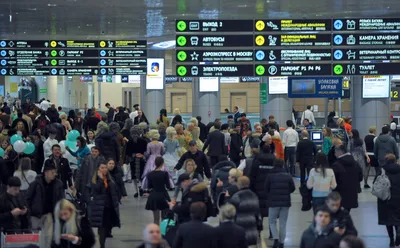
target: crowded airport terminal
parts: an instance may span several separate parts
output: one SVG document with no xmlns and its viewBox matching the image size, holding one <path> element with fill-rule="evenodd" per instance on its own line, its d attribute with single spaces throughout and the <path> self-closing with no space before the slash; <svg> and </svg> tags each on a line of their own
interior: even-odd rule
<svg viewBox="0 0 400 248">
<path fill-rule="evenodd" d="M 285 248 L 400 248 L 400 167 L 399 154 L 400 132 L 400 2 L 393 0 L 350 0 L 300 1 L 278 0 L 136 0 L 98 0 L 0 0 L 0 248 Z"/>
</svg>

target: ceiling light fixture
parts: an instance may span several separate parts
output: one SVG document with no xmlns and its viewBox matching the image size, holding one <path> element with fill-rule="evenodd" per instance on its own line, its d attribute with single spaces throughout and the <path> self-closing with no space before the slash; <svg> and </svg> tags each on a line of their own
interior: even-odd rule
<svg viewBox="0 0 400 248">
<path fill-rule="evenodd" d="M 46 6 L 51 7 L 56 7 L 58 5 L 56 4 L 52 4 L 50 3 Z"/>
</svg>

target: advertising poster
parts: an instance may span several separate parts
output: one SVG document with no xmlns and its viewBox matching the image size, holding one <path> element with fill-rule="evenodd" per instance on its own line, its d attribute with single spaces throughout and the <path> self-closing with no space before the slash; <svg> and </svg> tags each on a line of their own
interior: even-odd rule
<svg viewBox="0 0 400 248">
<path fill-rule="evenodd" d="M 160 58 L 155 59 L 149 58 L 147 60 L 147 66 L 146 85 L 146 89 L 149 90 L 159 90 L 164 88 L 164 59 Z"/>
</svg>

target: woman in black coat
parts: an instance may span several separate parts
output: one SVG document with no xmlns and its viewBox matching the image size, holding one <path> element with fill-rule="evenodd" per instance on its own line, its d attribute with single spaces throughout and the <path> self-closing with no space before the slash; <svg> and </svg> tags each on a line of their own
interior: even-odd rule
<svg viewBox="0 0 400 248">
<path fill-rule="evenodd" d="M 53 248 L 81 248 L 92 247 L 95 243 L 95 236 L 92 230 L 89 220 L 85 217 L 79 216 L 75 207 L 71 202 L 65 199 L 61 199 L 56 205 L 54 212 L 54 217 L 53 242 L 51 246 Z"/>
<path fill-rule="evenodd" d="M 390 200 L 383 201 L 378 198 L 378 221 L 379 225 L 386 225 L 387 230 L 390 241 L 390 247 L 400 245 L 400 165 L 396 163 L 396 159 L 393 154 L 389 154 L 385 156 L 386 163 L 383 167 L 383 169 L 390 180 L 391 186 L 390 188 L 391 196 Z M 394 243 L 394 236 L 396 236 L 396 240 Z"/>
<path fill-rule="evenodd" d="M 244 228 L 246 233 L 246 239 L 249 246 L 257 245 L 260 239 L 260 232 L 262 229 L 262 220 L 260 212 L 259 203 L 257 195 L 252 192 L 249 188 L 250 182 L 249 177 L 243 176 L 238 178 L 238 185 L 239 191 L 234 194 L 230 199 L 229 202 L 235 206 L 237 212 L 236 215 L 235 223 L 240 226 Z"/>
<path fill-rule="evenodd" d="M 123 196 L 125 201 L 126 200 L 128 199 L 126 190 L 123 179 L 123 172 L 121 168 L 121 167 L 115 165 L 115 161 L 112 159 L 108 159 L 107 164 L 108 169 L 112 179 L 115 183 L 117 187 L 118 191 L 118 196 L 119 202 Z"/>
<path fill-rule="evenodd" d="M 93 176 L 91 188 L 91 200 L 89 203 L 89 218 L 93 226 L 98 228 L 98 232 L 100 245 L 100 248 L 104 248 L 107 234 L 109 233 L 113 227 L 120 227 L 119 205 L 118 196 L 118 192 L 117 187 L 108 172 L 107 164 L 102 163 L 98 168 L 97 172 Z"/>
</svg>

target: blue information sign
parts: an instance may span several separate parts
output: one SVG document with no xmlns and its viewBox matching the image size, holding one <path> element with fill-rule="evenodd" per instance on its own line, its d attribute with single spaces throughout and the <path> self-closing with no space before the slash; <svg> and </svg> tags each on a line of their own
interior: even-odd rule
<svg viewBox="0 0 400 248">
<path fill-rule="evenodd" d="M 342 77 L 289 77 L 288 92 L 288 97 L 291 98 L 338 98 L 342 96 Z"/>
</svg>

